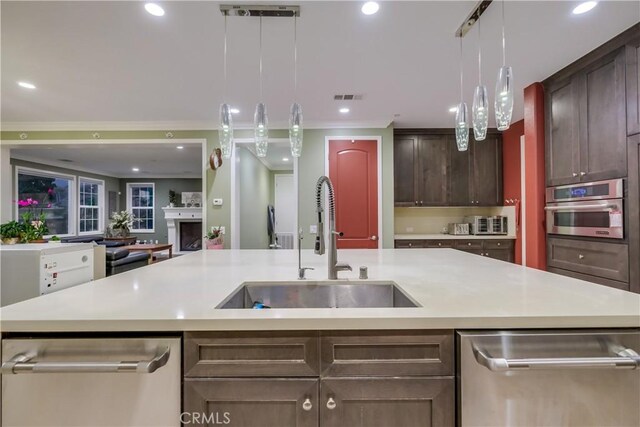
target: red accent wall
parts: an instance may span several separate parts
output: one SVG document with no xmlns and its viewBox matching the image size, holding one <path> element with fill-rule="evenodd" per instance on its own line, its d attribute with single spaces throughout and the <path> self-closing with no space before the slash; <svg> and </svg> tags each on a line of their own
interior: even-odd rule
<svg viewBox="0 0 640 427">
<path fill-rule="evenodd" d="M 503 186 L 504 202 L 505 206 L 515 206 L 516 210 L 516 231 L 515 254 L 515 264 L 522 264 L 522 229 L 520 208 L 522 199 L 521 194 L 521 146 L 520 139 L 524 132 L 524 119 L 511 124 L 508 130 L 504 131 L 502 135 L 503 143 Z"/>
<path fill-rule="evenodd" d="M 525 170 L 526 222 L 523 226 L 526 232 L 526 265 L 537 269 L 546 270 L 546 241 L 544 208 L 545 202 L 545 146 L 544 113 L 544 92 L 542 83 L 534 83 L 524 89 L 524 125 L 525 143 L 524 148 Z"/>
</svg>

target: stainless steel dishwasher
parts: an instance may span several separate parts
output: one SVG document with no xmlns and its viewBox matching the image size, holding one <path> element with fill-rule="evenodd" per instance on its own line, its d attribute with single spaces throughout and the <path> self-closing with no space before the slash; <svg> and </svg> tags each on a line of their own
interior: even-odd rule
<svg viewBox="0 0 640 427">
<path fill-rule="evenodd" d="M 2 340 L 2 426 L 176 426 L 180 425 L 181 353 L 180 338 L 55 338 L 47 339 L 18 338 Z"/>
<path fill-rule="evenodd" d="M 458 333 L 459 368 L 458 377 L 458 418 L 461 426 L 640 426 L 640 355 L 640 330 L 617 329 L 612 330 L 548 331 L 462 331 Z"/>
</svg>

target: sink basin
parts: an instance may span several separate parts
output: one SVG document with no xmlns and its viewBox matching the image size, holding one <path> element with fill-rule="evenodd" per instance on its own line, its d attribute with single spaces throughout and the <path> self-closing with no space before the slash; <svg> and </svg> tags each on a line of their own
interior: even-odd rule
<svg viewBox="0 0 640 427">
<path fill-rule="evenodd" d="M 277 282 L 245 282 L 222 302 L 216 309 L 252 309 L 256 303 L 262 308 L 373 308 L 396 307 L 421 307 L 396 284 L 390 281 L 369 281 L 365 282 L 343 281 L 333 281 Z"/>
</svg>

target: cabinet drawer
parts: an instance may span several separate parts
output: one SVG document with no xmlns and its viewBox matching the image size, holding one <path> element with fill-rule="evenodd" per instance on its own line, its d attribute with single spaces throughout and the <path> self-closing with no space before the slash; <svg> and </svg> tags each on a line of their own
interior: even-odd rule
<svg viewBox="0 0 640 427">
<path fill-rule="evenodd" d="M 425 241 L 423 240 L 395 240 L 395 248 L 425 248 Z"/>
<path fill-rule="evenodd" d="M 629 283 L 621 282 L 607 279 L 600 277 L 588 275 L 571 271 L 548 267 L 547 270 L 549 272 L 561 275 L 586 281 L 619 289 L 629 291 L 630 289 Z"/>
<path fill-rule="evenodd" d="M 484 240 L 484 249 L 490 250 L 495 249 L 509 249 L 513 248 L 513 240 L 506 239 L 504 240 Z"/>
<path fill-rule="evenodd" d="M 318 376 L 319 372 L 319 338 L 316 332 L 186 332 L 185 334 L 184 349 L 184 376 L 189 377 L 254 377 Z"/>
<path fill-rule="evenodd" d="M 585 241 L 568 239 L 548 238 L 548 265 L 552 267 L 624 282 L 629 282 L 628 246 L 624 244 Z"/>
<path fill-rule="evenodd" d="M 364 376 L 378 377 L 401 376 L 449 375 L 453 374 L 453 333 L 445 331 L 397 331 L 381 333 L 376 331 L 346 331 L 321 333 L 321 362 L 322 376 L 328 377 L 339 376 L 343 377 Z"/>
<path fill-rule="evenodd" d="M 483 241 L 478 239 L 476 240 L 465 240 L 461 239 L 460 240 L 456 240 L 455 239 L 454 248 L 462 250 L 466 250 L 481 249 L 483 248 Z"/>
<path fill-rule="evenodd" d="M 425 246 L 428 248 L 452 248 L 453 246 L 453 240 L 427 240 Z"/>
</svg>

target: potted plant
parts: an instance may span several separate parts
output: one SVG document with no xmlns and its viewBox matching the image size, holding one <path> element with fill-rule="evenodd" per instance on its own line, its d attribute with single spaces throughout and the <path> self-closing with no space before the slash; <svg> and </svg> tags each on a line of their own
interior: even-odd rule
<svg viewBox="0 0 640 427">
<path fill-rule="evenodd" d="M 19 242 L 23 229 L 22 225 L 16 221 L 11 221 L 0 225 L 0 235 L 3 244 L 15 244 Z"/>
<path fill-rule="evenodd" d="M 54 235 L 49 239 L 49 243 L 62 243 L 62 241 L 59 236 Z"/>
<path fill-rule="evenodd" d="M 175 207 L 177 204 L 177 195 L 175 191 L 171 189 L 169 191 L 169 206 L 171 207 Z"/>
<path fill-rule="evenodd" d="M 114 213 L 110 219 L 110 223 L 106 231 L 107 237 L 114 237 L 119 238 L 128 237 L 133 224 L 135 218 L 133 214 L 125 210 Z"/>
<path fill-rule="evenodd" d="M 32 198 L 26 198 L 28 199 L 18 201 L 19 208 L 25 209 L 20 215 L 22 221 L 21 228 L 22 226 L 21 241 L 28 243 L 46 243 L 43 237 L 49 232 L 46 222 L 46 216 L 39 202 Z M 48 207 L 52 206 L 49 202 Z M 39 209 L 39 213 L 35 212 Z"/>
<path fill-rule="evenodd" d="M 221 231 L 221 227 L 211 227 L 211 230 L 204 236 L 207 249 L 224 249 L 224 238 Z"/>
</svg>

